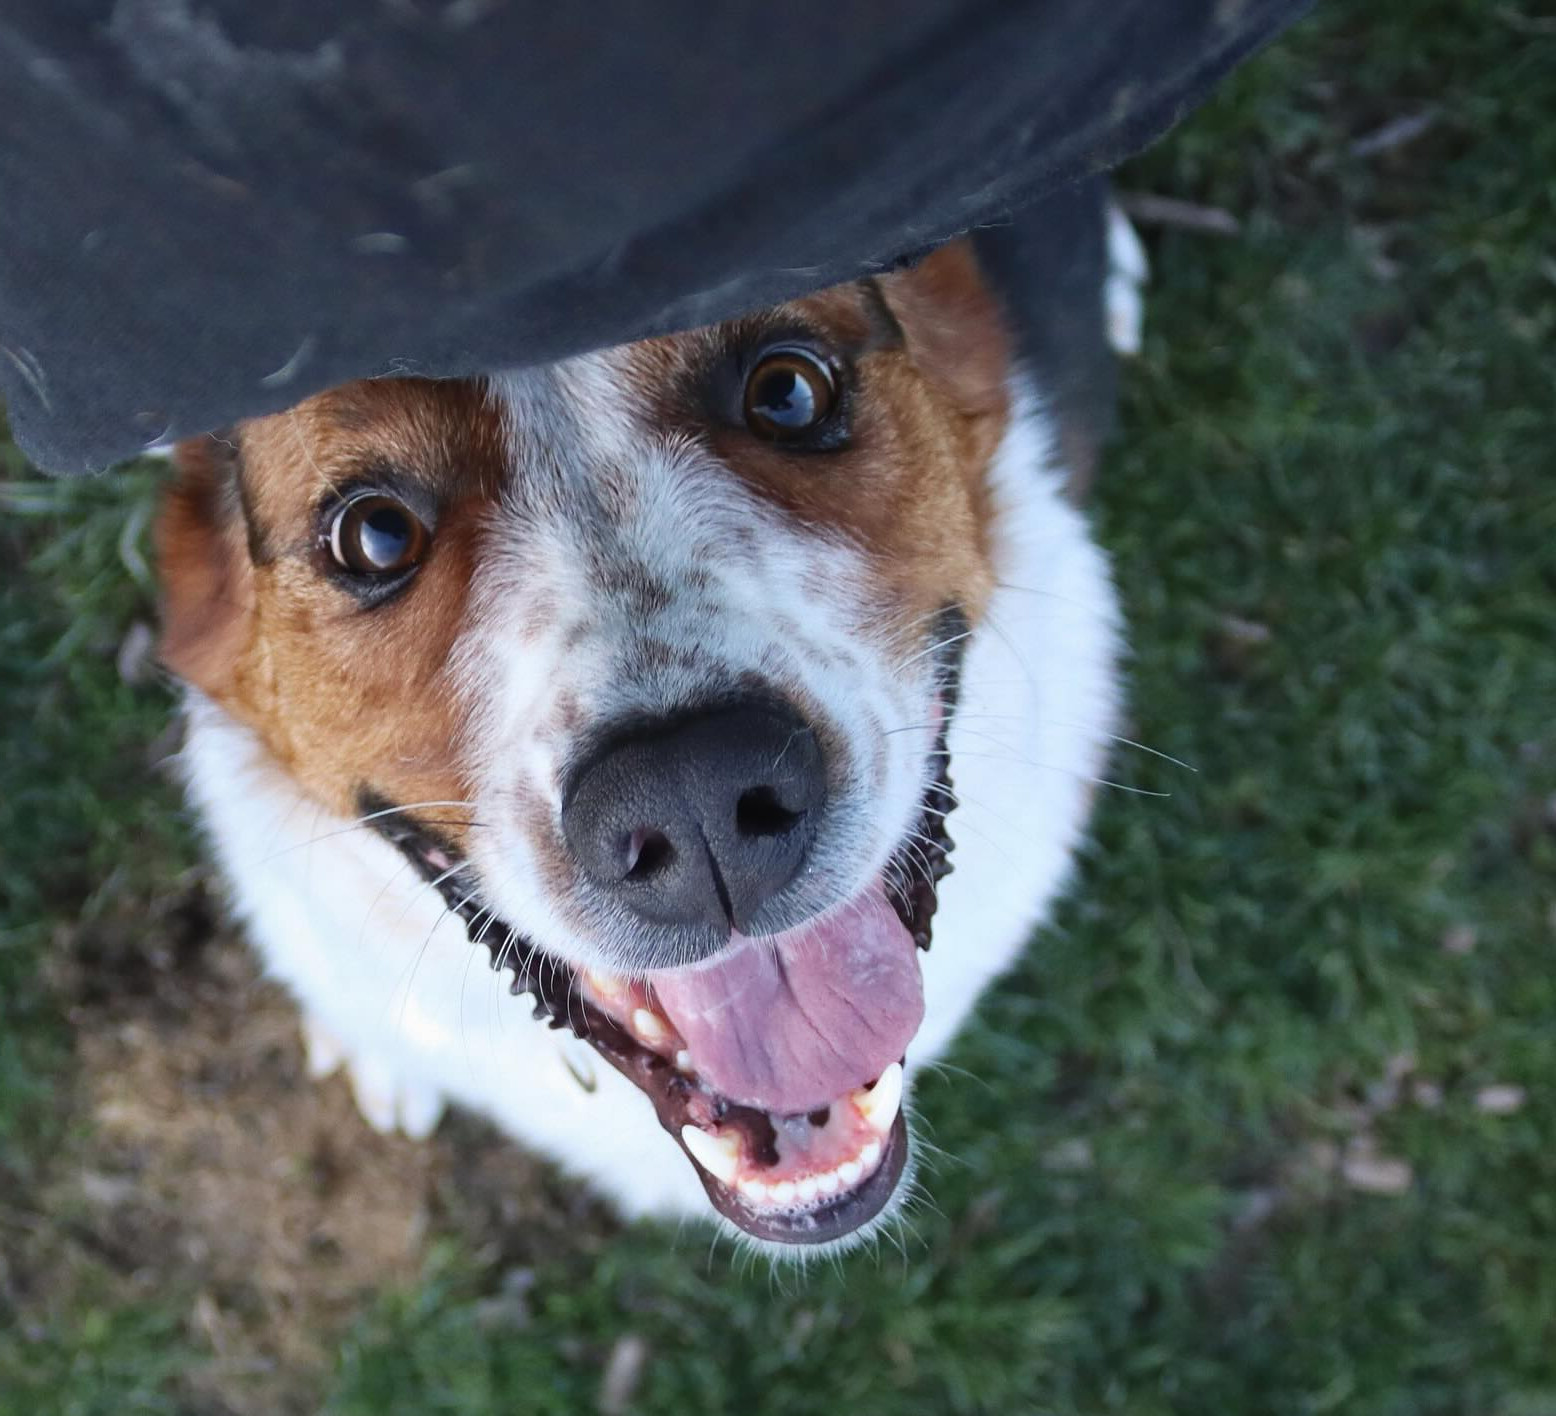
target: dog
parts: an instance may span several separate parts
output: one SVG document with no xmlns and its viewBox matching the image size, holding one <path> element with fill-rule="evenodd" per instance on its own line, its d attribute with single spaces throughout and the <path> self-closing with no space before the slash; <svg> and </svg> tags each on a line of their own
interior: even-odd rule
<svg viewBox="0 0 1556 1416">
<path fill-rule="evenodd" d="M 165 664 L 184 685 L 187 788 L 264 967 L 298 999 L 311 1073 L 344 1067 L 371 1124 L 425 1137 L 451 1101 L 480 1113 L 635 1215 L 718 1218 L 743 1237 L 783 1248 L 853 1243 L 887 1221 L 911 1187 L 913 1144 L 905 1103 L 915 1072 L 942 1054 L 979 997 L 1021 952 L 1067 877 L 1118 715 L 1119 614 L 1104 558 L 1066 494 L 1052 429 L 968 245 L 954 242 L 916 264 L 720 325 L 477 379 L 360 381 L 183 445 L 158 525 Z"/>
</svg>

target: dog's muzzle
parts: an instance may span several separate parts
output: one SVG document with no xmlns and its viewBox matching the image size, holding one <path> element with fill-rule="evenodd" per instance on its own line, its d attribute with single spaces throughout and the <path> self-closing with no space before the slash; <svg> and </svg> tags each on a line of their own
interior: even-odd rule
<svg viewBox="0 0 1556 1416">
<path fill-rule="evenodd" d="M 532 996 L 536 1018 L 573 1031 L 646 1094 L 665 1128 L 690 1158 L 716 1211 L 754 1237 L 790 1244 L 823 1244 L 858 1230 L 888 1205 L 907 1162 L 908 1132 L 901 1111 L 904 1054 L 924 1009 L 916 952 L 929 947 L 938 881 L 950 870 L 947 819 L 954 806 L 947 743 L 967 625 L 949 609 L 930 627 L 936 655 L 935 735 L 918 816 L 883 872 L 812 919 L 763 927 L 802 873 L 826 799 L 825 755 L 811 730 L 787 708 L 749 700 L 625 728 L 596 749 L 571 776 L 563 808 L 565 836 L 593 885 L 671 945 L 672 966 L 621 978 L 553 959 L 493 915 L 458 868 L 458 849 L 435 828 L 414 822 L 366 789 L 358 804 L 375 829 L 395 844 L 490 949 L 494 968 L 513 968 L 512 993 Z"/>
</svg>

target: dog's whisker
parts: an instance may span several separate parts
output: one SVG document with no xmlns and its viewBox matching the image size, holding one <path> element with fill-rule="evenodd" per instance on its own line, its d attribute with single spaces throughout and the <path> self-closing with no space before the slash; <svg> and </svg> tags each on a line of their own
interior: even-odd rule
<svg viewBox="0 0 1556 1416">
<path fill-rule="evenodd" d="M 1200 769 L 1191 764 L 1163 751 L 1153 748 L 1148 745 L 1114 733 L 1105 732 L 1100 735 L 1112 742 L 1141 751 L 1197 775 Z M 1054 722 L 1056 727 L 1076 727 L 1077 725 Z M 1084 731 L 1096 731 L 1091 728 L 1085 728 Z"/>
<path fill-rule="evenodd" d="M 468 927 L 472 944 L 479 947 L 484 943 L 488 932 L 497 919 L 495 911 L 491 906 L 482 906 L 473 916 Z"/>
<path fill-rule="evenodd" d="M 1002 714 L 966 712 L 958 708 L 955 717 L 955 724 L 961 724 L 968 721 L 1002 721 L 1017 722 L 1029 727 L 1032 721 L 1029 716 L 1017 714 Z M 942 725 L 934 720 L 904 724 L 896 727 L 882 730 L 880 736 L 886 737 L 908 732 L 936 730 Z"/>
<path fill-rule="evenodd" d="M 497 956 L 497 966 L 500 971 L 518 963 L 522 937 L 517 930 L 510 926 L 505 928 L 504 937 Z"/>
<path fill-rule="evenodd" d="M 971 638 L 973 631 L 967 630 L 940 639 L 913 654 L 896 666 L 896 674 L 900 677 L 904 671 L 925 658 L 942 652 L 946 649 Z"/>
<path fill-rule="evenodd" d="M 933 870 L 929 856 L 925 852 L 923 844 L 933 847 L 934 843 L 927 837 L 915 830 L 911 830 L 903 843 L 903 847 L 914 859 L 925 878 L 932 878 Z"/>
<path fill-rule="evenodd" d="M 957 732 L 968 732 L 967 723 L 981 721 L 1007 721 L 1021 724 L 1027 732 L 1034 726 L 1054 727 L 1093 735 L 1107 741 L 1143 752 L 1190 772 L 1198 774 L 1199 768 L 1173 755 L 1144 743 L 1112 732 L 1101 730 L 1094 724 L 1075 723 L 1044 716 L 1036 717 L 1019 714 L 1001 714 L 969 712 L 958 709 L 954 726 Z M 882 732 L 882 736 L 931 728 L 937 725 L 928 722 L 887 729 Z"/>
<path fill-rule="evenodd" d="M 985 626 L 1004 645 L 1023 675 L 1022 681 L 1033 701 L 1039 701 L 1041 694 L 1039 676 L 1035 674 L 1026 656 L 1012 635 L 1008 633 L 997 614 L 991 613 L 985 617 Z"/>
<path fill-rule="evenodd" d="M 453 876 L 472 868 L 471 862 L 462 860 L 455 863 L 435 877 L 424 882 L 425 886 L 436 889 Z"/>
<path fill-rule="evenodd" d="M 934 623 L 943 619 L 948 611 L 966 617 L 966 606 L 960 602 L 954 601 L 948 604 L 921 613 L 901 627 L 901 632 L 908 633 L 926 624 Z"/>
<path fill-rule="evenodd" d="M 1171 798 L 1173 793 L 1143 788 L 1067 769 L 1054 764 L 1041 762 L 1012 753 L 986 753 L 968 749 L 959 749 L 957 756 L 967 758 L 975 758 L 1028 767 L 1038 770 L 1054 772 L 1094 786 L 1108 788 L 1146 797 L 1165 799 Z"/>
<path fill-rule="evenodd" d="M 383 808 L 357 817 L 352 824 L 365 824 L 372 821 L 411 811 L 440 808 L 474 810 L 475 803 L 467 800 L 429 800 L 425 801 L 403 803 Z"/>
<path fill-rule="evenodd" d="M 437 891 L 441 899 L 441 885 L 454 876 L 473 867 L 470 861 L 459 861 L 435 878 L 418 880 L 395 921 L 396 925 L 402 924 L 409 913 L 425 895 L 429 889 Z M 450 913 L 455 913 L 445 902 L 434 928 Z M 478 887 L 462 904 L 468 904 L 479 892 Z"/>
<path fill-rule="evenodd" d="M 988 1080 L 969 1070 L 941 1059 L 933 1059 L 918 1064 L 918 1070 L 931 1072 L 948 1077 L 956 1077 L 959 1081 L 979 1086 L 993 1095 L 995 1089 Z"/>
<path fill-rule="evenodd" d="M 403 1035 L 405 1014 L 409 1004 L 417 970 L 430 947 L 434 935 L 443 922 L 453 911 L 446 905 L 437 914 L 428 928 L 407 969 L 402 975 L 404 982 L 404 991 L 396 1019 L 395 1032 Z M 459 903 L 461 907 L 475 898 L 474 892 Z M 401 986 L 398 980 L 389 995 L 391 999 Z M 403 922 L 405 913 L 403 911 L 399 922 Z M 407 904 L 406 913 L 411 906 Z"/>
<path fill-rule="evenodd" d="M 393 873 L 389 875 L 374 897 L 364 914 L 355 945 L 356 949 L 362 950 L 371 916 L 388 892 L 412 865 L 410 859 L 405 857 Z"/>
<path fill-rule="evenodd" d="M 310 835 L 307 839 L 282 848 L 260 858 L 258 863 L 267 864 L 291 854 L 340 837 L 352 834 L 371 822 L 373 818 L 365 818 Z M 419 824 L 475 830 L 488 829 L 482 822 L 451 819 L 446 820 L 433 818 Z M 318 814 L 324 814 L 321 807 Z"/>
<path fill-rule="evenodd" d="M 1068 610 L 1080 611 L 1097 620 L 1112 626 L 1115 618 L 1111 611 L 1102 611 L 1094 604 L 1052 590 L 1022 585 L 1002 578 L 998 578 L 993 582 L 998 589 L 1054 601 Z"/>
<path fill-rule="evenodd" d="M 469 1042 L 469 1032 L 466 1022 L 464 1002 L 470 974 L 477 957 L 477 951 L 473 949 L 467 950 L 457 997 L 456 1015 L 459 1019 L 459 1026 L 462 1052 L 467 1072 L 473 1082 L 479 1084 L 479 1072 L 475 1065 Z"/>
</svg>

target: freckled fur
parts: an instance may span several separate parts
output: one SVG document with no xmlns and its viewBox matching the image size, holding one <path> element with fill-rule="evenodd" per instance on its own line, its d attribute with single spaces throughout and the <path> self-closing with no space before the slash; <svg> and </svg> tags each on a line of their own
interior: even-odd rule
<svg viewBox="0 0 1556 1416">
<path fill-rule="evenodd" d="M 432 812 L 470 859 L 470 888 L 557 958 L 631 970 L 642 932 L 582 880 L 560 836 L 560 791 L 576 749 L 625 717 L 682 711 L 743 683 L 788 700 L 813 724 L 828 759 L 828 815 L 790 907 L 803 914 L 852 897 L 881 870 L 916 816 L 934 731 L 928 625 L 945 603 L 960 605 L 974 626 L 952 740 L 959 846 L 924 967 L 928 1013 L 909 1067 L 938 1055 L 986 982 L 1011 960 L 1063 878 L 1113 719 L 1115 612 L 1102 561 L 1061 496 L 1043 421 L 1010 368 L 1000 325 L 967 254 L 955 247 L 877 284 L 827 292 L 755 321 L 795 322 L 857 344 L 854 447 L 836 454 L 795 459 L 725 427 L 694 427 L 685 401 L 692 374 L 729 345 L 729 332 L 699 331 L 466 384 L 387 381 L 348 386 L 235 432 L 246 514 L 224 500 L 208 451 L 189 446 L 162 527 L 168 662 L 190 682 L 189 780 L 244 917 L 268 964 L 331 1029 L 425 1109 L 426 1092 L 468 1103 L 598 1183 L 631 1213 L 707 1214 L 699 1183 L 639 1092 L 601 1063 L 597 1093 L 586 1098 L 557 1059 L 557 1042 L 472 961 L 463 926 L 351 812 L 362 783 L 394 801 L 460 803 Z M 329 488 L 388 464 L 438 504 L 433 550 L 407 595 L 367 613 L 322 573 L 315 509 Z M 274 557 L 256 566 L 247 553 L 256 522 Z"/>
</svg>

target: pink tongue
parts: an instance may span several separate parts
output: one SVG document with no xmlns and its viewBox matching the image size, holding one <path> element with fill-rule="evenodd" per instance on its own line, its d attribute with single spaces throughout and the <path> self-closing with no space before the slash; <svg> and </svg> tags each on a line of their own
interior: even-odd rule
<svg viewBox="0 0 1556 1416">
<path fill-rule="evenodd" d="M 816 1109 L 873 1080 L 904 1053 L 923 1015 L 922 988 L 914 943 L 878 883 L 865 894 L 823 918 L 782 934 L 749 940 L 736 934 L 730 950 L 711 965 L 653 974 L 651 982 L 659 1004 L 686 1043 L 695 1069 L 708 1084 L 735 1101 L 786 1115 Z"/>
</svg>

